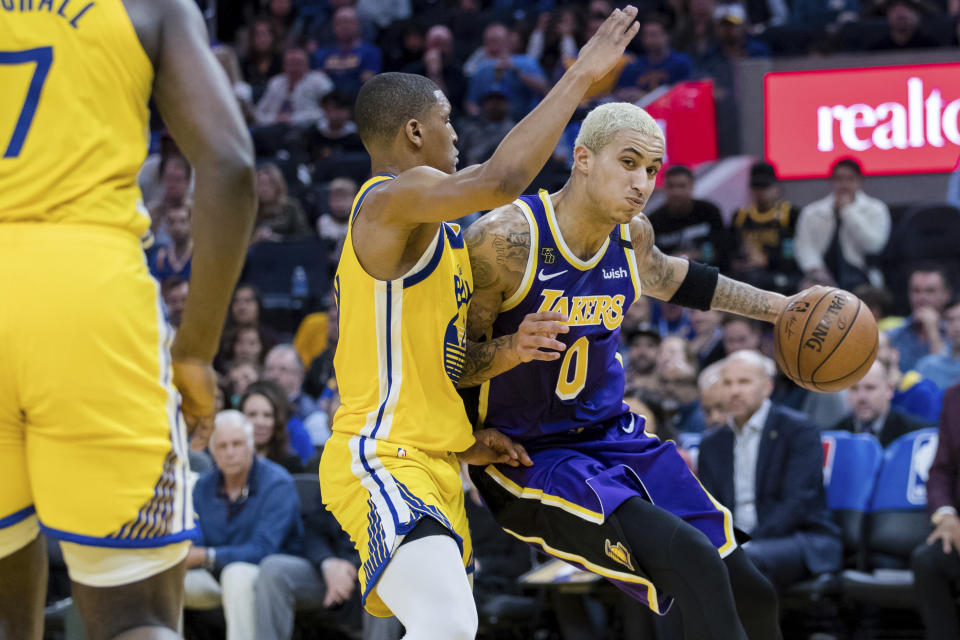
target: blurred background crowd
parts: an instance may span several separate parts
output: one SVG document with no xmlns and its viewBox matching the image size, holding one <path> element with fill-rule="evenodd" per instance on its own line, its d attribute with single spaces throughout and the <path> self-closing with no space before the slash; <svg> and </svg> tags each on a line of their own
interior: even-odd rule
<svg viewBox="0 0 960 640">
<path fill-rule="evenodd" d="M 621 352 L 627 372 L 626 404 L 647 418 L 646 431 L 676 442 L 709 490 L 732 508 L 737 526 L 774 547 L 763 569 L 783 593 L 786 637 L 925 637 L 960 637 L 953 589 L 960 574 L 956 546 L 931 560 L 919 552 L 934 529 L 959 545 L 960 450 L 949 451 L 943 429 L 936 464 L 929 446 L 940 422 L 960 431 L 960 250 L 960 174 L 940 176 L 932 190 L 865 175 L 856 159 L 823 167 L 828 179 L 784 182 L 751 143 L 743 118 L 752 92 L 744 61 L 855 56 L 866 67 L 885 53 L 918 50 L 955 58 L 960 37 L 959 0 L 639 0 L 641 31 L 614 72 L 595 85 L 533 188 L 557 189 L 569 176 L 573 142 L 582 116 L 594 105 L 616 99 L 645 105 L 666 88 L 709 79 L 716 106 L 717 160 L 694 166 L 669 163 L 647 213 L 662 251 L 716 265 L 727 275 L 789 294 L 812 284 L 836 285 L 854 292 L 869 306 L 882 330 L 877 361 L 862 381 L 843 393 L 820 394 L 802 390 L 768 367 L 761 354 L 772 355 L 771 326 L 714 312 L 694 311 L 644 298 L 630 308 L 621 327 Z M 566 3 L 550 0 L 201 0 L 214 48 L 248 122 L 257 152 L 258 215 L 242 282 L 234 294 L 215 365 L 219 375 L 217 428 L 192 438 L 191 459 L 202 546 L 217 550 L 214 566 L 193 566 L 187 578 L 186 636 L 197 638 L 400 638 L 396 621 L 374 621 L 360 614 L 353 547 L 320 501 L 315 469 L 339 401 L 333 366 L 339 323 L 330 290 L 354 197 L 370 166 L 352 118 L 353 100 L 364 81 L 383 71 L 403 71 L 428 76 L 450 97 L 462 166 L 486 161 L 507 132 L 539 102 L 617 3 L 601 0 Z M 564 569 L 517 582 L 543 560 L 501 532 L 476 500 L 467 500 L 479 562 L 475 583 L 483 638 L 679 638 L 675 614 L 658 621 L 603 586 L 584 582 L 576 589 L 557 588 L 574 580 Z M 864 435 L 888 451 L 911 433 L 912 477 L 910 491 L 929 490 L 900 510 L 917 515 L 893 548 L 872 549 L 869 523 L 851 530 L 831 497 L 830 455 L 838 431 Z M 157 119 L 139 181 L 154 224 L 147 262 L 160 284 L 170 324 L 177 327 L 190 281 L 192 170 Z M 853 598 L 841 579 L 845 569 L 876 577 L 875 569 L 902 570 L 907 577 L 871 585 L 883 596 Z M 50 616 L 66 615 L 66 636 L 75 638 L 61 565 L 54 563 Z M 869 495 L 883 467 L 879 462 L 855 481 Z M 749 427 L 777 444 L 751 449 L 743 443 Z M 757 357 L 726 359 L 743 350 Z"/>
</svg>

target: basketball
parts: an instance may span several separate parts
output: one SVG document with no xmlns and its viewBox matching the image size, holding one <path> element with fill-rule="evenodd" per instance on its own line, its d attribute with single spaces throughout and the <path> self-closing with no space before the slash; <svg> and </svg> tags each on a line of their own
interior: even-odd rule
<svg viewBox="0 0 960 640">
<path fill-rule="evenodd" d="M 791 301 L 777 318 L 775 325 L 775 361 L 784 374 L 801 387 L 817 392 L 835 392 L 846 388 L 857 382 L 867 373 L 875 359 L 878 349 L 878 330 L 872 314 L 867 305 L 849 292 L 834 287 L 816 286 L 807 290 L 799 297 Z"/>
</svg>

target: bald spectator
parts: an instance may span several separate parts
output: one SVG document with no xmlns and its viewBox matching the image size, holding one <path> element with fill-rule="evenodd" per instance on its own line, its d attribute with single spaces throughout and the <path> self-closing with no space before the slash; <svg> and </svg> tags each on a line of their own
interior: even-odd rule
<svg viewBox="0 0 960 640">
<path fill-rule="evenodd" d="M 440 88 L 449 99 L 452 109 L 452 118 L 456 119 L 461 114 L 467 91 L 467 80 L 455 55 L 455 45 L 453 32 L 446 25 L 438 24 L 431 27 L 426 33 L 424 51 L 422 59 L 408 64 L 402 71 L 428 77 Z"/>
<path fill-rule="evenodd" d="M 188 281 L 178 275 L 171 275 L 162 282 L 161 287 L 161 295 L 165 309 L 167 322 L 174 328 L 179 328 L 189 287 Z"/>
<path fill-rule="evenodd" d="M 312 66 L 326 73 L 332 80 L 338 91 L 350 96 L 355 97 L 363 83 L 375 74 L 380 73 L 382 66 L 382 54 L 379 48 L 361 39 L 361 25 L 355 8 L 348 6 L 342 6 L 333 13 L 332 26 L 335 44 L 319 48 L 312 56 Z"/>
<path fill-rule="evenodd" d="M 850 412 L 845 418 L 835 425 L 834 429 L 849 431 L 856 433 L 869 433 L 877 437 L 883 447 L 887 446 L 899 437 L 912 431 L 933 425 L 912 417 L 890 406 L 894 391 L 887 375 L 886 367 L 880 362 L 874 362 L 873 366 L 863 378 L 847 390 L 846 399 Z"/>
<path fill-rule="evenodd" d="M 160 245 L 148 252 L 148 264 L 151 274 L 161 283 L 170 277 L 175 275 L 189 281 L 191 270 L 193 247 L 193 242 L 190 231 L 191 213 L 187 206 L 176 206 L 166 210 L 164 214 L 164 225 L 170 243 Z"/>
<path fill-rule="evenodd" d="M 808 576 L 839 570 L 842 562 L 842 546 L 838 530 L 827 512 L 822 473 L 822 448 L 818 429 L 802 414 L 770 402 L 776 368 L 772 360 L 756 351 L 738 351 L 723 361 L 722 380 L 729 420 L 726 426 L 709 433 L 701 441 L 698 462 L 700 480 L 715 498 L 732 510 L 734 526 L 750 534 L 753 540 L 744 544 L 744 550 L 761 572 L 781 590 Z"/>
<path fill-rule="evenodd" d="M 264 362 L 264 378 L 277 383 L 286 395 L 294 410 L 292 418 L 296 418 L 303 422 L 313 447 L 321 447 L 331 435 L 326 413 L 319 410 L 316 401 L 304 393 L 302 389 L 305 372 L 303 363 L 297 350 L 290 344 L 283 344 L 273 347 L 268 353 Z M 308 450 L 291 439 L 291 443 L 300 455 Z"/>
<path fill-rule="evenodd" d="M 488 26 L 484 32 L 484 54 L 477 64 L 474 72 L 470 75 L 466 109 L 471 114 L 480 113 L 480 99 L 496 89 L 506 95 L 510 106 L 510 115 L 518 121 L 536 106 L 549 89 L 549 83 L 544 72 L 537 62 L 525 54 L 517 54 L 513 52 L 509 30 L 502 24 L 496 23 Z"/>
<path fill-rule="evenodd" d="M 814 283 L 840 287 L 849 291 L 870 282 L 866 257 L 879 253 L 887 243 L 891 224 L 889 210 L 883 202 L 867 195 L 862 191 L 863 178 L 859 164 L 853 160 L 840 160 L 835 164 L 831 174 L 833 192 L 824 198 L 811 203 L 801 210 L 797 223 L 794 248 L 797 263 L 806 279 Z"/>
<path fill-rule="evenodd" d="M 210 448 L 218 469 L 202 475 L 194 487 L 193 498 L 200 534 L 187 556 L 184 606 L 191 609 L 223 608 L 227 629 L 227 640 L 255 639 L 254 590 L 262 558 L 275 553 L 299 553 L 302 545 L 303 528 L 295 485 L 289 473 L 278 465 L 255 455 L 253 426 L 241 412 L 229 410 L 217 415 L 213 432 L 210 437 Z"/>
<path fill-rule="evenodd" d="M 941 315 L 952 296 L 951 284 L 945 270 L 939 266 L 931 263 L 916 267 L 909 276 L 908 287 L 908 297 L 912 315 L 907 317 L 903 326 L 889 332 L 891 346 L 899 351 L 899 363 L 902 370 L 909 371 L 915 367 L 920 358 L 931 353 L 938 353 L 943 348 L 944 342 L 943 328 Z"/>
</svg>

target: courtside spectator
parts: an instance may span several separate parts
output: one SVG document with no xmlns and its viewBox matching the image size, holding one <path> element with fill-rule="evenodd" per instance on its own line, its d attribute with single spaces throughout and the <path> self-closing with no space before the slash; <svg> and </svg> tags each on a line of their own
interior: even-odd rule
<svg viewBox="0 0 960 640">
<path fill-rule="evenodd" d="M 765 576 L 781 590 L 806 577 L 841 569 L 842 545 L 838 529 L 827 512 L 822 473 L 823 451 L 818 428 L 803 414 L 772 403 L 770 399 L 776 368 L 772 360 L 755 351 L 741 351 L 724 360 L 722 375 L 729 421 L 727 427 L 707 433 L 700 444 L 698 466 L 701 481 L 715 498 L 732 510 L 734 526 L 750 534 L 752 539 L 744 545 L 744 551 Z"/>
<path fill-rule="evenodd" d="M 690 259 L 717 266 L 723 271 L 728 266 L 728 257 L 733 248 L 719 208 L 712 202 L 693 198 L 694 176 L 691 170 L 683 165 L 674 165 L 666 170 L 664 179 L 665 203 L 648 215 L 655 234 L 656 245 L 667 255 L 682 255 Z"/>
<path fill-rule="evenodd" d="M 173 276 L 178 276 L 185 280 L 189 280 L 190 276 L 193 252 L 193 240 L 190 232 L 191 218 L 191 211 L 185 206 L 167 209 L 164 215 L 164 225 L 170 243 L 157 246 L 148 251 L 148 264 L 151 274 L 161 283 Z"/>
<path fill-rule="evenodd" d="M 945 270 L 933 263 L 917 266 L 910 274 L 908 284 L 908 298 L 912 314 L 906 318 L 903 326 L 889 332 L 890 343 L 899 353 L 899 363 L 901 368 L 908 371 L 914 369 L 920 358 L 931 353 L 938 353 L 944 346 L 943 324 L 941 316 L 952 295 L 951 283 Z"/>
<path fill-rule="evenodd" d="M 227 627 L 227 640 L 252 640 L 256 638 L 255 625 L 254 588 L 259 571 L 258 565 L 264 557 L 277 552 L 297 553 L 301 550 L 303 531 L 297 494 L 292 476 L 280 466 L 255 454 L 252 424 L 239 412 L 230 410 L 218 414 L 209 447 L 218 468 L 201 476 L 194 488 L 193 499 L 200 535 L 187 555 L 184 606 L 189 609 L 208 609 L 222 606 Z"/>
<path fill-rule="evenodd" d="M 638 57 L 624 68 L 619 78 L 615 92 L 617 99 L 634 103 L 651 91 L 663 85 L 672 85 L 691 78 L 693 67 L 693 61 L 687 54 L 673 51 L 670 46 L 669 21 L 665 16 L 658 14 L 650 14 L 644 19 L 640 34 L 644 55 Z"/>
<path fill-rule="evenodd" d="M 241 397 L 237 408 L 243 413 L 254 427 L 254 444 L 257 454 L 280 465 L 291 473 L 303 472 L 303 466 L 314 453 L 300 420 L 292 420 L 290 406 L 279 386 L 275 382 L 261 379 L 249 385 Z M 302 447 L 304 456 L 299 453 Z M 295 439 L 301 446 L 296 446 Z"/>
<path fill-rule="evenodd" d="M 925 378 L 915 370 L 901 370 L 899 350 L 892 346 L 888 333 L 879 333 L 877 361 L 883 363 L 886 368 L 889 382 L 894 389 L 894 395 L 891 402 L 892 406 L 927 423 L 934 424 L 939 419 L 943 392 L 934 382 Z"/>
<path fill-rule="evenodd" d="M 265 92 L 257 104 L 255 114 L 254 140 L 259 153 L 269 155 L 294 146 L 297 137 L 310 128 L 318 125 L 325 119 L 320 100 L 334 89 L 334 84 L 324 72 L 310 70 L 307 52 L 300 48 L 291 48 L 285 52 L 283 60 L 283 72 L 270 79 Z"/>
<path fill-rule="evenodd" d="M 859 163 L 844 158 L 834 165 L 831 175 L 833 193 L 807 205 L 801 210 L 797 223 L 794 246 L 797 263 L 809 283 L 836 286 L 850 291 L 863 284 L 878 284 L 882 278 L 878 271 L 871 279 L 866 257 L 879 253 L 887 243 L 891 225 L 889 210 L 883 202 L 867 195 L 862 191 L 863 178 Z"/>
<path fill-rule="evenodd" d="M 739 249 L 739 257 L 732 261 L 733 272 L 744 280 L 756 286 L 791 294 L 795 292 L 799 279 L 799 273 L 794 256 L 794 236 L 799 210 L 783 197 L 780 183 L 774 168 L 768 163 L 759 160 L 751 167 L 749 179 L 750 204 L 736 212 L 731 223 L 731 229 Z"/>
<path fill-rule="evenodd" d="M 328 258 L 330 266 L 330 274 L 335 272 L 346 236 L 351 205 L 357 193 L 357 185 L 351 178 L 339 177 L 331 181 L 328 186 L 328 199 L 326 211 L 320 215 L 317 221 L 317 230 L 319 237 L 328 243 Z"/>
<path fill-rule="evenodd" d="M 189 288 L 189 283 L 182 276 L 176 275 L 172 275 L 161 282 L 161 296 L 163 300 L 167 321 L 172 327 L 176 328 L 180 326 L 185 303 Z"/>
<path fill-rule="evenodd" d="M 960 384 L 946 390 L 943 405 L 943 412 L 940 420 L 938 446 L 926 485 L 927 507 L 934 528 L 925 543 L 914 551 L 911 564 L 914 574 L 918 603 L 927 633 L 926 640 L 953 640 L 960 637 L 960 610 L 957 605 L 955 585 L 960 581 L 960 519 L 957 514 L 960 507 Z"/>
<path fill-rule="evenodd" d="M 510 107 L 505 88 L 493 86 L 479 98 L 480 112 L 474 116 L 467 116 L 459 123 L 458 130 L 459 135 L 458 146 L 462 151 L 464 166 L 479 164 L 490 158 L 499 144 L 516 123 L 510 113 Z"/>
<path fill-rule="evenodd" d="M 477 64 L 474 72 L 470 75 L 466 108 L 468 113 L 479 114 L 481 98 L 494 90 L 500 91 L 506 95 L 510 108 L 510 116 L 519 121 L 531 110 L 549 90 L 550 85 L 544 72 L 537 62 L 525 54 L 517 54 L 512 51 L 509 30 L 503 24 L 492 24 L 484 31 L 484 55 Z"/>
<path fill-rule="evenodd" d="M 305 378 L 304 365 L 297 350 L 290 344 L 280 344 L 271 349 L 265 358 L 263 378 L 276 383 L 284 393 L 293 410 L 292 415 L 302 421 L 309 435 L 313 447 L 322 447 L 326 440 L 330 435 L 330 428 L 326 413 L 320 409 L 316 400 L 304 393 L 302 386 Z"/>
<path fill-rule="evenodd" d="M 378 47 L 361 39 L 361 28 L 356 9 L 349 6 L 342 6 L 335 11 L 332 21 L 332 26 L 335 44 L 321 47 L 315 51 L 311 58 L 313 68 L 323 71 L 332 81 L 338 90 L 347 95 L 355 97 L 363 83 L 375 74 L 380 73 L 382 66 L 382 53 Z"/>
<path fill-rule="evenodd" d="M 274 164 L 266 163 L 257 170 L 257 188 L 258 202 L 257 217 L 251 242 L 274 241 L 302 237 L 311 235 L 311 230 L 301 206 L 296 199 L 288 195 L 287 184 L 280 169 Z"/>
<path fill-rule="evenodd" d="M 954 299 L 944 310 L 943 315 L 946 343 L 941 352 L 925 356 L 918 361 L 916 369 L 919 374 L 937 384 L 941 389 L 945 389 L 960 382 L 960 299 Z"/>
<path fill-rule="evenodd" d="M 846 399 L 850 413 L 832 428 L 857 433 L 870 433 L 879 439 L 881 446 L 886 447 L 900 436 L 915 430 L 933 425 L 911 416 L 891 406 L 894 390 L 890 382 L 886 368 L 882 362 L 876 361 L 866 375 L 847 390 Z"/>
<path fill-rule="evenodd" d="M 259 102 L 265 92 L 270 79 L 281 73 L 283 69 L 283 64 L 273 27 L 270 21 L 266 19 L 255 19 L 251 25 L 250 30 L 250 42 L 246 56 L 241 65 L 244 79 L 250 84 L 252 91 L 251 99 L 255 103 Z"/>
</svg>

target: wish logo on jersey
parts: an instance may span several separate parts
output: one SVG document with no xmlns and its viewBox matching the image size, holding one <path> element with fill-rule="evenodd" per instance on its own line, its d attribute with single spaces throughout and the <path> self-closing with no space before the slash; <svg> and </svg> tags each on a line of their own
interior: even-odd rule
<svg viewBox="0 0 960 640">
<path fill-rule="evenodd" d="M 625 297 L 622 293 L 613 296 L 605 295 L 579 296 L 565 296 L 563 290 L 545 289 L 541 291 L 542 301 L 537 311 L 553 311 L 562 313 L 568 316 L 568 326 L 593 326 L 603 324 L 609 331 L 618 328 L 622 322 Z"/>
<path fill-rule="evenodd" d="M 446 373 L 452 382 L 456 385 L 462 375 L 465 363 L 466 353 L 466 323 L 469 301 L 472 294 L 469 284 L 462 276 L 462 269 L 458 275 L 454 275 L 453 282 L 454 292 L 457 305 L 457 312 L 450 321 L 447 326 L 444 337 L 444 364 Z"/>
</svg>

